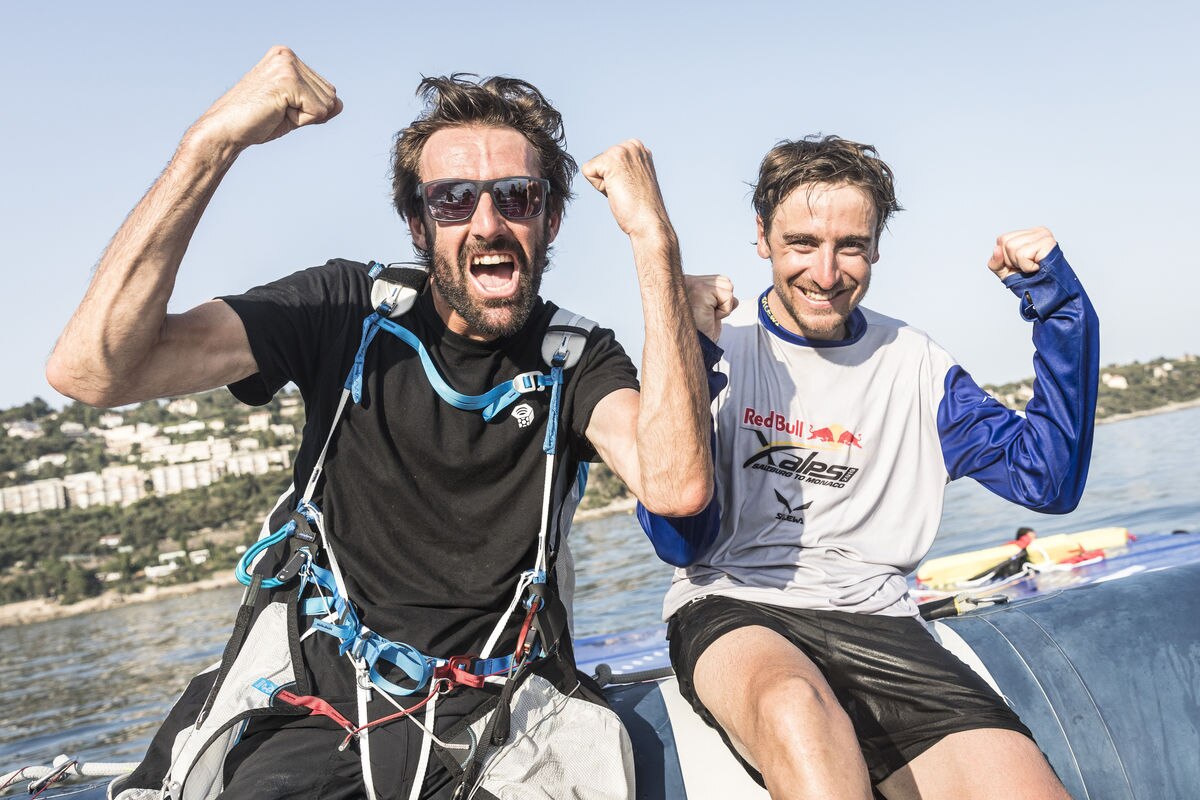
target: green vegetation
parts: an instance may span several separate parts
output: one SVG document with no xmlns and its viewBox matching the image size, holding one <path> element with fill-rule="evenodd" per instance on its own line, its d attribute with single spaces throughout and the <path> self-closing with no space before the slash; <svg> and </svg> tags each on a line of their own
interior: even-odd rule
<svg viewBox="0 0 1200 800">
<path fill-rule="evenodd" d="M 590 465 L 586 493 L 579 507 L 586 510 L 605 507 L 615 501 L 621 500 L 629 496 L 628 489 L 624 484 L 608 466 L 600 462 Z"/>
<path fill-rule="evenodd" d="M 1184 356 L 1178 359 L 1160 358 L 1144 364 L 1137 362 L 1126 365 L 1110 365 L 1101 368 L 1102 379 L 1099 389 L 1097 405 L 1097 419 L 1102 420 L 1120 415 L 1161 408 L 1173 403 L 1191 402 L 1200 399 L 1200 357 Z M 984 387 L 1002 402 L 1019 410 L 1023 410 L 1032 386 L 1032 378 L 1021 382 Z"/>
</svg>

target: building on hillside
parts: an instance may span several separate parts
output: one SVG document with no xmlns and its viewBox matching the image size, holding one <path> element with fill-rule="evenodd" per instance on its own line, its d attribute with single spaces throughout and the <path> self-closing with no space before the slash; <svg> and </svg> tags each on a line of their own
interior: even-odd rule
<svg viewBox="0 0 1200 800">
<path fill-rule="evenodd" d="M 86 428 L 79 422 L 68 421 L 61 424 L 59 427 L 60 432 L 64 435 L 71 438 L 78 438 L 86 435 Z"/>
<path fill-rule="evenodd" d="M 106 451 L 111 454 L 123 456 L 131 453 L 134 443 L 141 447 L 147 444 L 158 434 L 158 426 L 145 423 L 138 423 L 134 425 L 123 425 L 99 431 L 104 438 Z"/>
<path fill-rule="evenodd" d="M 53 478 L 0 488 L 0 512 L 17 513 L 31 513 L 65 508 L 68 502 L 63 479 Z"/>
<path fill-rule="evenodd" d="M 189 397 L 184 397 L 172 400 L 167 404 L 166 409 L 169 413 L 178 415 L 191 417 L 196 415 L 198 411 L 198 405 L 196 401 Z"/>
<path fill-rule="evenodd" d="M 66 476 L 62 480 L 66 489 L 67 505 L 71 507 L 84 508 L 107 505 L 118 505 L 127 506 L 146 496 L 145 475 L 136 465 L 118 465 L 104 468 L 99 473 L 93 472 L 78 473 Z"/>
<path fill-rule="evenodd" d="M 36 473 L 46 466 L 64 466 L 68 460 L 66 454 L 60 453 L 50 453 L 30 461 L 23 465 L 23 470 L 28 473 L 32 474 Z"/>
<path fill-rule="evenodd" d="M 5 426 L 7 434 L 10 438 L 19 438 L 27 440 L 38 438 L 44 435 L 44 431 L 39 423 L 27 420 L 18 420 Z"/>
</svg>

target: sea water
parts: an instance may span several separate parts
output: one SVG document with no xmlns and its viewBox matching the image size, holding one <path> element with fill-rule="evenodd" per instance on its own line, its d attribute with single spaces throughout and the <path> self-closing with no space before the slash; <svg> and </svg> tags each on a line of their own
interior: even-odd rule
<svg viewBox="0 0 1200 800">
<path fill-rule="evenodd" d="M 210 591 L 0 631 L 0 772 L 31 764 L 46 764 L 62 752 L 86 761 L 138 761 L 154 731 L 191 676 L 220 658 L 240 594 L 237 588 Z M 1087 491 L 1077 511 L 1060 517 L 1035 514 L 998 499 L 968 479 L 950 485 L 939 536 L 931 556 L 994 544 L 1009 539 L 1018 526 L 1031 526 L 1041 535 L 1116 525 L 1140 532 L 1200 531 L 1200 407 L 1102 425 L 1097 430 Z M 570 536 L 577 566 L 575 623 L 577 636 L 641 628 L 659 620 L 661 597 L 670 578 L 670 568 L 657 561 L 632 516 L 625 514 L 578 524 Z"/>
</svg>

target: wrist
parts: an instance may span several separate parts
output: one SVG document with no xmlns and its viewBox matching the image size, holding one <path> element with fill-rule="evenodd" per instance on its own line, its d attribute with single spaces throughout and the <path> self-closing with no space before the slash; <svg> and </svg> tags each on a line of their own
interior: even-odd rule
<svg viewBox="0 0 1200 800">
<path fill-rule="evenodd" d="M 628 234 L 631 241 L 635 248 L 654 249 L 671 252 L 677 252 L 679 248 L 677 236 L 669 221 L 659 220 L 651 224 L 631 229 Z"/>
<path fill-rule="evenodd" d="M 246 147 L 234 141 L 209 125 L 201 118 L 184 134 L 175 156 L 191 162 L 200 162 L 222 166 L 229 166 Z"/>
</svg>

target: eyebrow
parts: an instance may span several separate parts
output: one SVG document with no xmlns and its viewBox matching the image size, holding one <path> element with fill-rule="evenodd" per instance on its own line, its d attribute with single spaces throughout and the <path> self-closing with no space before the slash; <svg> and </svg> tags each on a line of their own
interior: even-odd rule
<svg viewBox="0 0 1200 800">
<path fill-rule="evenodd" d="M 818 246 L 822 240 L 816 235 L 808 233 L 785 233 L 780 236 L 784 244 Z M 866 250 L 870 245 L 870 237 L 848 236 L 837 239 L 835 243 L 837 247 L 860 247 Z"/>
</svg>

